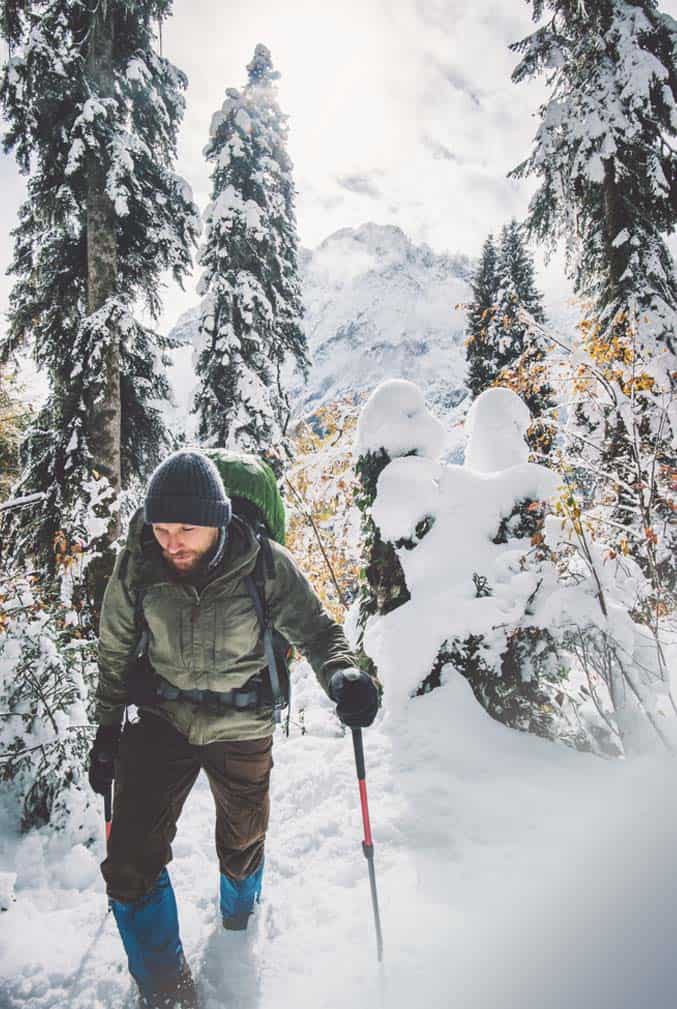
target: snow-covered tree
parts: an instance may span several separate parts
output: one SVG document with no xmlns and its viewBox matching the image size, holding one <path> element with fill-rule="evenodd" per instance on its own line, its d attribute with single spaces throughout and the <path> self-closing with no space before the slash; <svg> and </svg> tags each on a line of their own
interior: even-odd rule
<svg viewBox="0 0 677 1009">
<path fill-rule="evenodd" d="M 13 493 L 44 492 L 40 504 L 11 511 L 11 528 L 3 520 L 3 612 L 5 631 L 0 658 L 0 692 L 3 707 L 2 774 L 20 792 L 25 827 L 46 821 L 59 826 L 80 795 L 89 741 L 89 705 L 98 608 L 111 564 L 122 486 L 139 479 L 169 444 L 156 401 L 168 397 L 164 353 L 170 343 L 151 327 L 160 312 L 161 272 L 171 270 L 178 281 L 189 269 L 191 248 L 200 226 L 188 186 L 172 170 L 186 78 L 156 51 L 152 26 L 170 14 L 170 0 L 110 0 L 106 3 L 67 0 L 24 0 L 5 5 L 2 26 L 11 51 L 0 85 L 0 100 L 6 121 L 5 150 L 13 149 L 29 183 L 15 235 L 8 334 L 0 346 L 0 362 L 27 348 L 49 380 L 49 399 L 30 427 L 21 449 L 22 475 Z"/>
<path fill-rule="evenodd" d="M 512 391 L 492 387 L 475 400 L 468 417 L 469 441 L 464 466 L 444 465 L 438 459 L 444 439 L 439 424 L 426 410 L 420 391 L 409 383 L 386 382 L 375 391 L 360 416 L 357 452 L 363 456 L 380 445 L 388 460 L 379 474 L 369 515 L 382 540 L 393 552 L 405 590 L 385 606 L 374 605 L 363 622 L 363 649 L 384 683 L 391 710 L 402 709 L 455 674 L 465 676 L 479 702 L 496 719 L 513 727 L 595 752 L 618 753 L 626 730 L 636 738 L 637 722 L 628 716 L 618 728 L 607 695 L 600 702 L 598 685 L 592 699 L 584 672 L 565 637 L 576 629 L 610 630 L 601 611 L 593 612 L 595 578 L 582 578 L 566 587 L 561 584 L 557 555 L 547 540 L 551 534 L 548 500 L 557 493 L 558 476 L 544 466 L 528 462 L 528 446 L 524 438 L 531 419 L 527 407 Z M 659 696 L 667 713 L 668 696 L 655 678 L 647 676 L 645 701 L 653 709 Z M 620 609 L 614 612 L 620 641 L 626 641 L 630 617 Z M 637 706 L 630 700 L 623 712 L 637 713 Z M 597 682 L 597 674 L 589 668 L 590 679 Z"/>
<path fill-rule="evenodd" d="M 491 385 L 496 377 L 493 348 L 488 339 L 488 327 L 495 313 L 498 290 L 497 265 L 497 251 L 493 236 L 490 234 L 485 241 L 478 267 L 473 277 L 472 284 L 473 299 L 467 310 L 466 342 L 468 367 L 467 384 L 474 398 Z"/>
<path fill-rule="evenodd" d="M 673 261 L 665 240 L 677 221 L 677 198 L 674 141 L 677 131 L 677 73 L 674 22 L 660 14 L 655 0 L 606 0 L 592 4 L 554 0 L 533 0 L 533 15 L 539 21 L 547 9 L 553 14 L 536 32 L 512 47 L 522 56 L 512 78 L 518 82 L 544 72 L 550 87 L 532 153 L 513 173 L 519 177 L 534 175 L 540 184 L 530 206 L 529 231 L 552 247 L 560 238 L 565 240 L 570 271 L 586 309 L 580 325 L 580 347 L 574 359 L 566 454 L 575 457 L 586 499 L 593 504 L 596 521 L 615 552 L 629 553 L 637 562 L 651 586 L 642 618 L 651 623 L 674 604 L 676 546 L 670 485 L 675 476 L 670 447 L 674 417 L 675 330 L 677 321 L 677 285 Z"/>
<path fill-rule="evenodd" d="M 529 435 L 529 442 L 536 453 L 546 453 L 552 445 L 552 434 L 549 419 L 539 419 L 554 406 L 545 364 L 546 350 L 540 329 L 531 325 L 529 319 L 541 324 L 545 320 L 541 296 L 536 287 L 533 260 L 526 246 L 522 228 L 515 219 L 502 228 L 498 251 L 494 246 L 492 236 L 487 239 L 473 287 L 474 297 L 469 313 L 467 352 L 469 368 L 469 384 L 474 397 L 493 385 L 509 386 L 525 400 L 534 420 Z"/>
<path fill-rule="evenodd" d="M 18 475 L 18 450 L 22 432 L 28 422 L 30 415 L 29 409 L 22 399 L 17 384 L 16 376 L 7 369 L 1 369 L 0 374 L 0 503 L 9 496 L 10 490 Z"/>
<path fill-rule="evenodd" d="M 105 475 L 112 488 L 108 511 L 120 486 L 148 471 L 168 443 L 157 401 L 168 396 L 163 357 L 168 341 L 134 314 L 142 306 L 153 319 L 160 314 L 161 271 L 169 269 L 179 281 L 190 265 L 190 248 L 200 224 L 187 186 L 172 170 L 186 78 L 156 51 L 152 23 L 169 15 L 169 0 L 112 0 L 104 5 L 62 0 L 13 3 L 2 24 L 11 50 L 2 80 L 0 96 L 6 121 L 5 150 L 14 149 L 21 169 L 28 177 L 27 198 L 20 211 L 11 273 L 16 277 L 10 300 L 9 330 L 0 350 L 4 359 L 26 346 L 50 379 L 50 397 L 28 434 L 22 453 L 24 469 L 18 492 L 47 491 L 37 527 L 17 541 L 18 553 L 39 553 L 46 570 L 55 571 L 54 540 L 64 529 L 69 540 L 83 540 L 93 503 L 82 489 Z"/>
<path fill-rule="evenodd" d="M 275 82 L 278 78 L 266 46 L 257 45 L 243 90 L 227 89 L 225 102 L 213 118 L 205 156 L 213 167 L 211 201 L 205 213 L 206 235 L 200 258 L 204 270 L 199 289 L 203 298 L 197 348 L 197 372 L 201 379 L 194 406 L 199 418 L 199 436 L 203 443 L 259 452 L 283 444 L 291 409 L 288 394 L 289 370 L 298 367 L 304 374 L 307 367 L 307 346 L 301 325 L 302 307 L 299 279 L 292 165 L 286 149 L 288 124 L 278 105 Z"/>
</svg>

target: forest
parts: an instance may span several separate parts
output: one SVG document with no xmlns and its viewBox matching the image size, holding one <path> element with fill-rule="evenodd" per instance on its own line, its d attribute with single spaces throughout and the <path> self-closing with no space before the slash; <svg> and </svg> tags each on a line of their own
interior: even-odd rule
<svg viewBox="0 0 677 1009">
<path fill-rule="evenodd" d="M 187 75 L 166 55 L 163 37 L 179 5 L 167 0 L 2 0 L 1 128 L 5 155 L 22 175 L 23 194 L 16 221 L 2 214 L 12 245 L 9 304 L 0 326 L 0 772 L 3 818 L 0 873 L 0 927 L 17 917 L 25 937 L 40 901 L 30 887 L 67 855 L 57 887 L 92 901 L 103 840 L 101 803 L 87 785 L 102 599 L 115 561 L 152 473 L 169 454 L 185 448 L 231 450 L 262 458 L 275 473 L 287 514 L 287 547 L 351 642 L 363 669 L 383 682 L 383 707 L 374 729 L 374 805 L 383 800 L 385 894 L 394 935 L 407 912 L 398 891 L 398 832 L 422 840 L 427 816 L 445 887 L 456 886 L 448 830 L 460 807 L 468 818 L 467 845 L 500 843 L 500 775 L 515 775 L 515 823 L 524 824 L 530 787 L 551 810 L 561 852 L 582 802 L 590 816 L 603 798 L 620 817 L 625 789 L 670 777 L 677 744 L 676 668 L 677 288 L 674 259 L 677 212 L 677 22 L 653 0 L 528 0 L 532 32 L 510 43 L 513 89 L 537 83 L 542 96 L 530 142 L 508 175 L 512 185 L 529 187 L 528 211 L 520 219 L 509 210 L 477 238 L 478 255 L 441 258 L 385 222 L 338 232 L 312 253 L 302 246 L 296 210 L 304 167 L 288 153 L 294 121 L 280 103 L 281 74 L 266 43 L 256 44 L 238 82 L 223 81 L 202 152 L 212 189 L 203 207 L 177 169 L 180 133 L 190 95 Z M 285 859 L 295 854 L 293 782 L 309 837 L 325 830 L 303 787 L 324 793 L 328 765 L 339 767 L 341 814 L 328 814 L 327 854 L 349 845 L 340 831 L 353 817 L 340 746 L 345 732 L 298 655 L 280 786 L 278 893 L 285 894 Z M 118 1004 L 120 989 L 103 990 L 74 969 L 84 951 L 67 943 L 63 971 L 24 959 L 17 944 L 1 970 L 9 1007 L 53 1007 Z M 271 1005 L 278 991 L 291 1003 L 304 970 L 292 961 L 264 995 L 245 978 L 232 989 L 242 1009 Z M 559 256 L 572 294 L 565 313 L 552 312 L 539 282 L 539 259 Z M 163 298 L 168 282 L 195 291 L 186 325 L 167 326 Z M 492 784 L 474 808 L 456 735 Z M 387 1000 L 396 1007 L 418 989 L 416 946 Z M 468 855 L 484 901 L 502 871 Z M 456 933 L 430 898 L 421 913 L 426 926 Z M 547 768 L 562 781 L 562 807 L 548 797 Z M 344 1005 L 311 985 L 303 996 L 329 1007 Z M 188 888 L 201 870 L 193 854 L 182 871 Z M 359 956 L 345 1004 L 367 970 Z M 349 882 L 331 882 L 339 909 Z M 195 956 L 208 934 L 194 927 Z M 350 950 L 347 923 L 336 948 Z M 266 953 L 248 953 L 260 971 Z"/>
</svg>

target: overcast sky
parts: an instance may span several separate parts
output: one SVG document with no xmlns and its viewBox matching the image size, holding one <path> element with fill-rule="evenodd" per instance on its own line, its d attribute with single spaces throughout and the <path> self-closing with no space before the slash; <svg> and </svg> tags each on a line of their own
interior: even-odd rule
<svg viewBox="0 0 677 1009">
<path fill-rule="evenodd" d="M 178 170 L 190 183 L 201 211 L 209 198 L 209 175 L 202 155 L 212 114 L 221 104 L 226 88 L 245 84 L 246 66 L 258 41 L 266 44 L 280 73 L 279 100 L 290 119 L 289 149 L 295 165 L 298 225 L 302 244 L 312 248 L 335 229 L 370 221 L 399 225 L 415 241 L 426 241 L 435 249 L 477 255 L 489 230 L 498 230 L 511 216 L 524 217 L 533 184 L 509 181 L 505 174 L 528 154 L 536 125 L 534 115 L 545 92 L 541 83 L 516 86 L 509 81 L 516 59 L 507 46 L 533 30 L 529 5 L 521 0 L 348 0 L 323 5 L 314 0 L 175 0 L 173 17 L 163 26 L 164 53 L 188 74 L 187 110 L 181 133 Z M 25 188 L 10 156 L 0 155 L 0 184 L 3 193 L 0 240 L 0 311 L 6 311 L 10 280 L 4 276 L 11 252 L 9 236 Z M 164 324 L 171 325 L 181 310 L 197 302 L 193 283 L 188 282 L 185 296 L 173 286 L 166 291 Z M 562 286 L 559 266 L 540 273 L 544 287 Z M 677 15 L 677 0 L 667 0 L 662 8 Z"/>
</svg>

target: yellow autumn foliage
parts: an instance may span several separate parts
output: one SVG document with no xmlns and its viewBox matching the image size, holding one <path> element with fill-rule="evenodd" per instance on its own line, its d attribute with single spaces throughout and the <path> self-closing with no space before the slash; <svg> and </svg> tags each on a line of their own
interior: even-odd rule
<svg viewBox="0 0 677 1009">
<path fill-rule="evenodd" d="M 356 482 L 354 477 L 352 451 L 360 405 L 347 398 L 322 407 L 310 418 L 300 422 L 292 433 L 293 463 L 287 470 L 283 479 L 283 488 L 288 520 L 287 545 L 318 593 L 324 605 L 334 618 L 341 621 L 345 618 L 346 606 L 355 598 L 360 567 L 359 513 L 354 505 Z"/>
</svg>

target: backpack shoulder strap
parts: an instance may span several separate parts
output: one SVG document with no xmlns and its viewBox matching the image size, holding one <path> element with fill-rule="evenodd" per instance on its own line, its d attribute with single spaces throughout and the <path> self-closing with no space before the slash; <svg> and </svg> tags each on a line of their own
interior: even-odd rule
<svg viewBox="0 0 677 1009">
<path fill-rule="evenodd" d="M 129 603 L 133 604 L 134 614 L 135 645 L 133 653 L 134 658 L 141 658 L 146 649 L 148 638 L 147 626 L 144 618 L 143 603 L 146 590 L 145 586 L 134 582 L 127 584 L 130 557 L 129 550 L 125 548 L 118 572 L 118 577 L 123 591 Z"/>
<path fill-rule="evenodd" d="M 134 654 L 137 660 L 142 659 L 147 650 L 149 636 L 148 627 L 144 615 L 143 604 L 146 592 L 146 587 L 142 585 L 136 587 L 135 593 L 134 622 L 137 641 Z"/>
<path fill-rule="evenodd" d="M 257 528 L 255 534 L 260 548 L 253 574 L 244 576 L 244 583 L 252 600 L 263 637 L 264 652 L 268 668 L 273 699 L 275 723 L 281 722 L 281 712 L 285 699 L 281 686 L 273 639 L 273 625 L 269 607 L 265 595 L 265 574 L 274 577 L 274 561 L 269 540 L 262 528 Z"/>
</svg>

